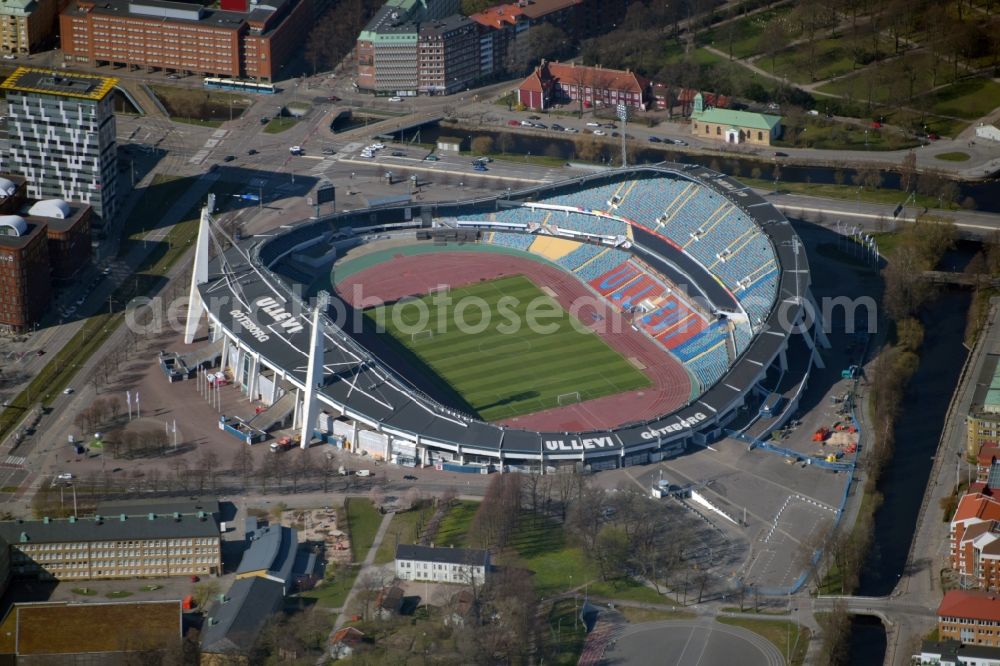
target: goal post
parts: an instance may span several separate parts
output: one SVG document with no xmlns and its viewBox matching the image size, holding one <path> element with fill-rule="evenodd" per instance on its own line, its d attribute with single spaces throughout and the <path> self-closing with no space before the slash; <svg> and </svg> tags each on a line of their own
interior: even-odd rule
<svg viewBox="0 0 1000 666">
<path fill-rule="evenodd" d="M 428 330 L 419 331 L 411 333 L 411 342 L 416 342 L 432 338 L 433 336 L 433 330 L 427 329 Z"/>
<path fill-rule="evenodd" d="M 561 406 L 578 403 L 580 402 L 580 394 L 577 390 L 576 392 L 565 393 L 557 396 L 557 400 L 559 405 Z"/>
</svg>

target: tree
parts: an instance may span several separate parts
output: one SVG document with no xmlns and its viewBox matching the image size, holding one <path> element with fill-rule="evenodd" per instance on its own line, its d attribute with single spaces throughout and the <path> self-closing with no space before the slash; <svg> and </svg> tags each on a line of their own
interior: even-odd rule
<svg viewBox="0 0 1000 666">
<path fill-rule="evenodd" d="M 291 475 L 293 487 L 292 491 L 297 493 L 298 484 L 300 480 L 307 480 L 316 473 L 316 469 L 311 454 L 311 449 L 305 449 L 300 452 L 298 457 L 292 466 Z"/>
<path fill-rule="evenodd" d="M 822 662 L 834 666 L 839 666 L 848 664 L 849 651 L 850 619 L 846 605 L 843 601 L 837 601 L 830 612 L 817 618 L 821 628 L 821 634 L 820 657 Z"/>
<path fill-rule="evenodd" d="M 206 580 L 195 585 L 192 594 L 196 605 L 200 610 L 204 611 L 209 603 L 215 599 L 220 591 L 220 586 L 218 580 Z"/>
<path fill-rule="evenodd" d="M 471 148 L 472 152 L 482 155 L 487 155 L 492 153 L 494 149 L 494 142 L 491 136 L 476 136 L 471 143 Z"/>
<path fill-rule="evenodd" d="M 525 73 L 543 60 L 556 60 L 569 53 L 571 48 L 571 43 L 564 31 L 551 23 L 544 23 L 533 27 L 529 30 L 520 34 L 511 44 L 508 50 L 505 67 L 510 74 L 517 74 Z"/>
<path fill-rule="evenodd" d="M 905 192 L 912 192 L 916 182 L 917 169 L 916 166 L 917 162 L 916 155 L 911 149 L 903 158 L 900 170 L 900 189 Z"/>
<path fill-rule="evenodd" d="M 766 53 L 770 59 L 771 65 L 770 71 L 775 74 L 775 59 L 777 54 L 788 45 L 789 37 L 783 21 L 779 20 L 770 20 L 767 25 L 761 37 L 761 42 L 766 45 Z"/>
<path fill-rule="evenodd" d="M 249 478 L 254 473 L 254 463 L 249 444 L 245 446 L 241 446 L 235 451 L 232 463 L 232 467 L 236 473 L 240 476 L 244 488 L 247 486 Z"/>
<path fill-rule="evenodd" d="M 218 457 L 212 450 L 207 450 L 199 456 L 198 463 L 198 467 L 203 473 L 207 479 L 211 490 L 214 492 L 218 473 L 219 461 Z"/>
</svg>

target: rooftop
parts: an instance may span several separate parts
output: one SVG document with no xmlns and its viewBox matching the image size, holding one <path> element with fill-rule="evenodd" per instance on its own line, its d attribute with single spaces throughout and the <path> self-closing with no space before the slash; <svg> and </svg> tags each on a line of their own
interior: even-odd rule
<svg viewBox="0 0 1000 666">
<path fill-rule="evenodd" d="M 284 588 L 282 584 L 265 578 L 253 577 L 236 581 L 220 600 L 216 601 L 210 608 L 201 633 L 202 651 L 210 653 L 228 653 L 247 650 L 253 646 L 260 632 L 270 617 L 281 609 L 284 601 Z"/>
<path fill-rule="evenodd" d="M 72 72 L 24 67 L 18 67 L 0 86 L 4 91 L 16 91 L 28 93 L 53 95 L 98 101 L 104 98 L 118 82 L 117 78 Z"/>
<path fill-rule="evenodd" d="M 951 590 L 947 592 L 939 606 L 937 614 L 941 617 L 950 617 L 973 620 L 981 620 L 1000 621 L 1000 600 L 995 593 L 972 591 Z"/>
<path fill-rule="evenodd" d="M 987 355 L 977 380 L 972 405 L 972 412 L 985 412 L 989 414 L 1000 414 L 1000 354 L 992 353 Z"/>
<path fill-rule="evenodd" d="M 725 125 L 770 131 L 781 123 L 781 117 L 767 114 L 716 108 L 710 108 L 692 116 L 701 121 Z"/>
<path fill-rule="evenodd" d="M 26 521 L 0 521 L 0 537 L 12 544 L 28 543 L 93 542 L 97 541 L 159 539 L 219 536 L 219 527 L 214 517 L 207 512 L 203 518 L 191 515 L 153 514 L 138 516 L 123 514 L 85 518 L 49 519 Z"/>
<path fill-rule="evenodd" d="M 485 550 L 472 549 L 431 547 L 405 544 L 398 544 L 396 550 L 396 559 L 455 564 L 479 565 L 488 563 L 489 552 Z"/>
<path fill-rule="evenodd" d="M 978 493 L 967 493 L 961 497 L 952 521 L 953 523 L 975 519 L 986 520 L 1000 520 L 1000 501 L 986 495 Z"/>
<path fill-rule="evenodd" d="M 180 600 L 170 601 L 78 603 L 68 604 L 18 604 L 10 611 L 16 614 L 16 652 L 18 656 L 66 654 L 90 654 L 106 652 L 137 651 L 158 647 L 169 648 L 178 645 L 182 637 L 182 613 Z"/>
<path fill-rule="evenodd" d="M 287 584 L 291 578 L 291 571 L 294 564 L 297 547 L 297 534 L 295 530 L 281 525 L 259 527 L 247 532 L 248 548 L 244 553 L 236 573 L 238 577 L 264 572 L 274 580 Z"/>
<path fill-rule="evenodd" d="M 5 228 L 0 230 L 0 249 L 20 249 L 28 245 L 40 234 L 46 234 L 46 226 L 36 220 L 24 220 L 27 228 L 25 231 L 20 231 L 17 236 L 9 234 L 12 229 L 18 229 L 21 225 L 11 222 L 3 222 L 0 217 L 0 226 Z"/>
<path fill-rule="evenodd" d="M 556 79 L 567 84 L 590 86 L 598 89 L 621 90 L 635 92 L 644 92 L 649 85 L 649 81 L 643 77 L 631 71 L 582 66 L 557 62 L 544 62 L 525 80 L 526 84 L 534 78 L 540 81 L 551 79 Z"/>
</svg>

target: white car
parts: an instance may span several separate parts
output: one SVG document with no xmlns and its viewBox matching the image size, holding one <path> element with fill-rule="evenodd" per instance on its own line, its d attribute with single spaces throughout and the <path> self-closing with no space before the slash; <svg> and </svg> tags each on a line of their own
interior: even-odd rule
<svg viewBox="0 0 1000 666">
<path fill-rule="evenodd" d="M 12 54 L 5 54 L 2 56 L 4 60 L 12 60 L 17 59 L 15 58 L 17 57 Z"/>
<path fill-rule="evenodd" d="M 300 147 L 302 146 L 294 145 L 289 148 L 290 153 L 293 155 L 301 155 L 303 151 L 304 150 Z"/>
<path fill-rule="evenodd" d="M 56 480 L 61 481 L 71 481 L 75 476 L 71 473 L 61 473 L 56 476 Z"/>
<path fill-rule="evenodd" d="M 567 127 L 562 131 L 569 133 L 579 133 L 579 130 L 575 128 L 571 127 Z"/>
<path fill-rule="evenodd" d="M 63 394 L 65 395 L 69 395 L 73 393 L 74 389 L 70 387 L 68 387 L 63 390 Z"/>
<path fill-rule="evenodd" d="M 388 98 L 389 103 L 390 102 L 402 102 L 402 98 L 398 96 L 395 96 Z"/>
<path fill-rule="evenodd" d="M 588 127 L 600 127 L 601 125 L 600 123 L 594 122 L 587 122 L 586 125 Z"/>
<path fill-rule="evenodd" d="M 375 150 L 380 150 L 385 148 L 385 145 L 381 143 L 375 143 L 371 145 L 371 148 Z"/>
<path fill-rule="evenodd" d="M 593 134 L 597 136 L 606 136 L 606 132 L 602 130 L 598 129 L 593 131 Z"/>
</svg>

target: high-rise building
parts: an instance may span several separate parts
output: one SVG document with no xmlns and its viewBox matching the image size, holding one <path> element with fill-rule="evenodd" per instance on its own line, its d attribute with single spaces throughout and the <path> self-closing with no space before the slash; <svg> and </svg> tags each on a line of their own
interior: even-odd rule
<svg viewBox="0 0 1000 666">
<path fill-rule="evenodd" d="M 106 220 L 113 219 L 117 212 L 117 161 L 116 126 L 110 94 L 118 79 L 88 74 L 19 67 L 0 87 L 6 94 L 8 104 L 9 162 L 11 171 L 27 178 L 29 196 L 38 199 L 57 199 L 78 201 L 91 205 L 95 214 Z"/>
</svg>

